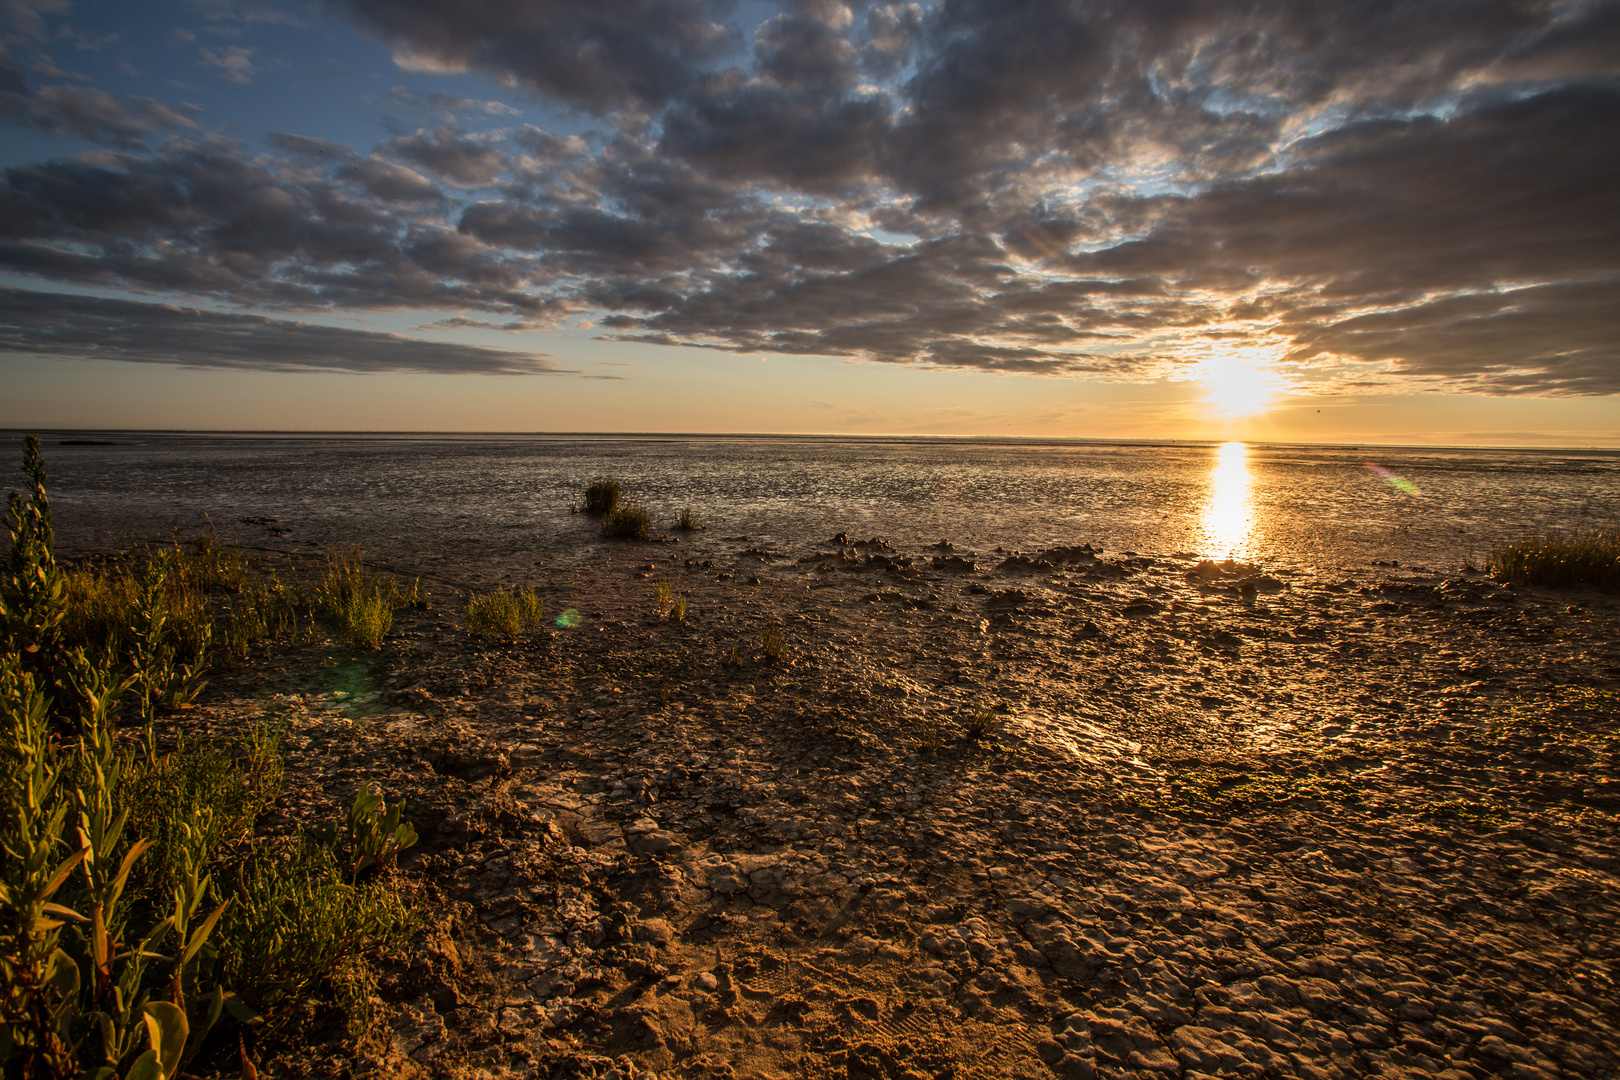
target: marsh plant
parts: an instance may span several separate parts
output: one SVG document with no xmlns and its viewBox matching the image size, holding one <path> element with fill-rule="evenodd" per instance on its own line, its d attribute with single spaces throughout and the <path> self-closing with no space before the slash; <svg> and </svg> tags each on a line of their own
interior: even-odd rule
<svg viewBox="0 0 1620 1080">
<path fill-rule="evenodd" d="M 161 618 L 176 662 L 195 671 L 246 661 L 256 643 L 272 641 L 292 642 L 309 636 L 306 599 L 273 572 L 266 574 L 254 568 L 240 548 L 221 546 L 211 531 L 185 545 L 147 550 L 121 562 L 93 562 L 63 571 L 66 611 L 62 629 L 64 640 L 96 652 L 114 651 L 122 663 L 129 663 L 139 628 L 150 628 L 153 618 Z"/>
<path fill-rule="evenodd" d="M 651 515 L 634 500 L 626 500 L 619 503 L 604 516 L 600 528 L 600 535 L 605 538 L 645 541 L 651 538 Z"/>
<path fill-rule="evenodd" d="M 766 627 L 761 632 L 757 640 L 758 649 L 766 659 L 772 662 L 790 666 L 793 662 L 785 636 L 778 627 Z"/>
<path fill-rule="evenodd" d="M 392 877 L 354 882 L 352 849 L 299 837 L 275 842 L 255 838 L 256 818 L 281 794 L 282 766 L 278 742 L 266 728 L 238 740 L 188 740 L 176 731 L 153 735 L 164 665 L 175 640 L 165 601 L 178 570 L 170 558 L 153 558 L 134 584 L 131 654 L 149 671 L 131 670 L 115 643 L 91 647 L 63 639 L 63 625 L 86 625 L 86 613 L 71 611 L 65 572 L 56 562 L 38 441 L 29 437 L 24 462 L 34 490 L 10 497 L 11 552 L 0 578 L 0 851 L 0 1073 L 7 1077 L 178 1078 L 186 1069 L 213 1074 L 223 1062 L 195 1066 L 225 1042 L 209 1035 L 221 1027 L 267 1031 L 324 1000 L 348 1009 L 351 1023 L 362 1022 L 371 983 L 368 959 L 401 943 L 410 923 Z M 121 701 L 133 689 L 147 730 L 144 753 L 133 753 L 116 733 Z M 393 826 L 393 851 L 409 838 L 386 810 L 372 837 Z M 377 808 L 365 802 L 356 812 L 375 821 Z"/>
<path fill-rule="evenodd" d="M 365 565 L 359 545 L 351 545 L 329 553 L 326 572 L 315 588 L 314 597 L 315 605 L 344 641 L 354 648 L 373 650 L 379 649 L 392 624 L 394 609 L 419 603 L 420 587 L 419 581 L 406 590 L 395 575 L 373 569 Z"/>
<path fill-rule="evenodd" d="M 677 593 L 667 578 L 658 582 L 655 589 L 655 613 L 658 618 L 666 618 L 675 622 L 683 622 L 686 616 L 688 597 L 684 594 Z"/>
<path fill-rule="evenodd" d="M 469 634 L 488 639 L 514 639 L 537 628 L 545 618 L 545 609 L 543 601 L 532 587 L 513 589 L 502 588 L 486 594 L 475 594 L 469 597 L 465 612 L 465 624 Z"/>
<path fill-rule="evenodd" d="M 689 505 L 682 508 L 673 523 L 673 528 L 680 531 L 691 531 L 700 530 L 704 528 L 700 519 L 691 506 Z"/>
<path fill-rule="evenodd" d="M 607 515 L 614 511 L 620 503 L 622 492 L 621 486 L 618 481 L 606 478 L 598 478 L 591 481 L 585 488 L 577 510 L 594 515 Z"/>
<path fill-rule="evenodd" d="M 932 714 L 927 714 L 919 720 L 917 726 L 918 746 L 923 752 L 932 754 L 940 751 L 944 744 L 944 728 L 938 717 Z"/>
<path fill-rule="evenodd" d="M 1005 730 L 1005 718 L 996 712 L 992 706 L 982 704 L 974 707 L 966 722 L 966 734 L 970 740 L 986 745 L 993 746 L 998 745 Z"/>
<path fill-rule="evenodd" d="M 1598 530 L 1588 532 L 1554 533 L 1529 537 L 1509 543 L 1492 545 L 1488 571 L 1495 578 L 1521 584 L 1560 587 L 1620 588 L 1620 529 Z"/>
</svg>

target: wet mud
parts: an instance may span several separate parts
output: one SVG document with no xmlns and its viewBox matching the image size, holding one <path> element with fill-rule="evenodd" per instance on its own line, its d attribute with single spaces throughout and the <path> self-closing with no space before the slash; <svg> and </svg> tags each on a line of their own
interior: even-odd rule
<svg viewBox="0 0 1620 1080">
<path fill-rule="evenodd" d="M 1327 571 L 1214 564 L 1186 554 L 1101 552 L 1086 545 L 1011 553 L 947 541 L 909 551 L 831 529 L 793 547 L 704 534 L 644 545 L 587 540 L 567 555 L 384 556 L 392 570 L 423 575 L 432 606 L 401 611 L 380 654 L 285 649 L 215 681 L 189 723 L 221 733 L 268 717 L 285 729 L 290 781 L 267 829 L 328 821 L 365 784 L 403 798 L 423 840 L 400 864 L 425 924 L 406 953 L 385 962 L 374 1031 L 359 1047 L 336 1036 L 285 1051 L 275 1075 L 654 1077 L 1609 1077 L 1617 1074 L 1620 760 L 1620 611 L 1613 596 L 1502 587 L 1483 577 L 1371 566 Z M 459 616 L 468 590 L 534 584 L 548 603 L 547 627 L 510 644 L 470 639 Z M 690 598 L 683 622 L 655 613 L 658 583 Z"/>
</svg>

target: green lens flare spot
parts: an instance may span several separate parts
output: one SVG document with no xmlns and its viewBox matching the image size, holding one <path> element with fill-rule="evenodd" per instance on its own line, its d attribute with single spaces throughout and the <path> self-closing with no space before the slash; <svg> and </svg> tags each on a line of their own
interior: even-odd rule
<svg viewBox="0 0 1620 1080">
<path fill-rule="evenodd" d="M 555 621 L 555 625 L 560 628 L 567 629 L 575 627 L 580 623 L 581 619 L 578 609 L 568 608 L 558 615 Z"/>
</svg>

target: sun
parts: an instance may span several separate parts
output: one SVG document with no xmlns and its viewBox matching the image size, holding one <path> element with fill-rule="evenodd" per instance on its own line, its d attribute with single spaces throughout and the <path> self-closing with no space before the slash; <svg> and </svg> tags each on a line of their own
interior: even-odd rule
<svg viewBox="0 0 1620 1080">
<path fill-rule="evenodd" d="M 1194 369 L 1192 377 L 1204 385 L 1206 401 L 1214 412 L 1227 419 L 1241 419 L 1267 411 L 1279 395 L 1288 389 L 1288 380 L 1275 368 L 1275 360 L 1261 347 L 1216 342 L 1210 344 L 1208 354 Z"/>
</svg>

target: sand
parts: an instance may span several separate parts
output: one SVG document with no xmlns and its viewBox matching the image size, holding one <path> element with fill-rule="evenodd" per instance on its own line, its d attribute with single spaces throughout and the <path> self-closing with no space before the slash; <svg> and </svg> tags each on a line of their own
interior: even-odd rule
<svg viewBox="0 0 1620 1080">
<path fill-rule="evenodd" d="M 430 609 L 401 611 L 380 654 L 334 657 L 332 649 L 284 650 L 214 682 L 188 723 L 222 733 L 269 714 L 288 730 L 289 783 L 268 830 L 329 821 L 363 783 L 404 798 L 423 840 L 399 866 L 426 924 L 406 953 L 383 964 L 375 1032 L 360 1045 L 316 1029 L 274 1049 L 273 1075 L 703 1077 L 1616 1076 L 1617 992 L 1620 614 L 1613 596 L 1507 588 L 1480 577 L 1383 567 L 1264 573 L 1168 553 L 970 551 L 946 544 L 907 552 L 830 534 L 777 550 L 740 537 L 690 535 L 660 544 L 589 542 L 568 558 L 452 556 L 393 568 L 426 575 Z M 459 617 L 468 588 L 527 581 L 581 621 L 502 645 L 469 639 Z M 690 596 L 684 623 L 655 616 L 659 580 Z M 766 656 L 765 629 L 780 635 L 782 656 Z"/>
</svg>

